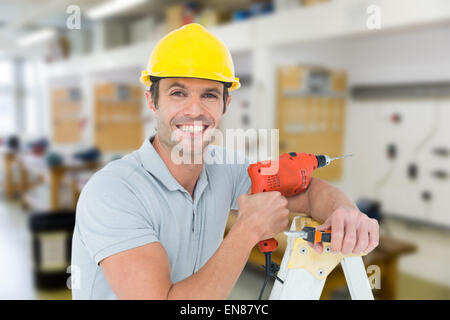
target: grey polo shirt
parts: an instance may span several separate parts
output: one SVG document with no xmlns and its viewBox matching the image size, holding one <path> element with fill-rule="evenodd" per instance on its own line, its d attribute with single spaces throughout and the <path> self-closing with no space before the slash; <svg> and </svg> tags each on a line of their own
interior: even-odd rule
<svg viewBox="0 0 450 320">
<path fill-rule="evenodd" d="M 208 164 L 204 164 L 194 191 L 194 198 L 176 181 L 150 142 L 151 137 L 145 141 L 141 148 L 115 161 L 111 162 L 93 176 L 83 189 L 77 205 L 75 226 L 72 245 L 72 299 L 116 299 L 115 295 L 108 284 L 98 264 L 103 259 L 114 254 L 154 242 L 160 242 L 167 252 L 170 261 L 171 281 L 175 283 L 190 276 L 201 268 L 215 252 L 222 241 L 229 211 L 237 208 L 237 196 L 247 192 L 251 184 L 247 171 L 249 161 L 237 153 L 215 146 L 208 146 Z M 224 159 L 236 159 L 233 164 L 225 164 Z"/>
</svg>

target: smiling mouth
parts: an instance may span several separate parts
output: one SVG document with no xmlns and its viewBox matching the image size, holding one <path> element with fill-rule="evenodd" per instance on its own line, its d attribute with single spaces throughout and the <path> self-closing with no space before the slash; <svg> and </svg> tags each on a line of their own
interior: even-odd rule
<svg viewBox="0 0 450 320">
<path fill-rule="evenodd" d="M 176 125 L 177 128 L 182 131 L 186 133 L 195 134 L 204 133 L 207 129 L 210 126 L 208 125 L 193 125 L 179 124 L 181 125 Z"/>
</svg>

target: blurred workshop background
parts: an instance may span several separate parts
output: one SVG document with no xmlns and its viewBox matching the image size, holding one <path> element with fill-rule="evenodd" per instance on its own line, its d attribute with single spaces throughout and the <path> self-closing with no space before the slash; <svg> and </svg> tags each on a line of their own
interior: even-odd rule
<svg viewBox="0 0 450 320">
<path fill-rule="evenodd" d="M 382 236 L 379 247 L 364 259 L 366 265 L 379 267 L 381 288 L 374 288 L 375 297 L 381 299 L 450 299 L 450 196 L 450 2 L 446 0 L 208 0 L 186 1 L 164 0 L 1 0 L 0 8 L 0 299 L 72 299 L 66 283 L 70 273 L 70 251 L 76 201 L 82 187 L 96 170 L 140 146 L 144 139 L 154 132 L 155 121 L 145 102 L 144 89 L 138 79 L 156 42 L 169 31 L 191 22 L 201 23 L 224 41 L 231 51 L 242 87 L 232 94 L 231 106 L 222 123 L 222 128 L 262 129 L 279 128 L 280 152 L 294 151 L 334 155 L 353 153 L 353 157 L 338 162 L 314 174 L 345 190 L 356 202 L 361 210 L 380 222 Z M 261 254 L 254 251 L 230 299 L 256 299 L 264 277 Z M 349 299 L 342 271 L 338 267 L 329 277 L 323 293 L 323 299 Z M 280 234 L 281 247 L 273 258 L 280 262 L 286 238 Z M 261 136 L 246 141 L 249 146 L 266 141 Z M 236 216 L 231 214 L 228 229 Z"/>
</svg>

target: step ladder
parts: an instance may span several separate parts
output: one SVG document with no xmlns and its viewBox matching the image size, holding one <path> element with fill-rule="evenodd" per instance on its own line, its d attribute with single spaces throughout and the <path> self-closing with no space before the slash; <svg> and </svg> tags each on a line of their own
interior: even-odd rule
<svg viewBox="0 0 450 320">
<path fill-rule="evenodd" d="M 305 240 L 288 235 L 287 242 L 287 247 L 281 263 L 278 278 L 282 279 L 283 283 L 276 279 L 269 297 L 270 300 L 319 300 L 327 277 L 332 270 L 340 263 L 342 267 L 352 300 L 373 300 L 374 298 L 362 259 L 362 255 L 349 255 L 345 256 L 340 253 L 332 253 L 330 249 L 330 243 L 323 243 L 324 249 L 320 255 L 312 248 L 308 244 Z M 301 230 L 306 226 L 316 227 L 321 224 L 306 216 L 297 216 L 293 219 L 290 231 Z"/>
</svg>

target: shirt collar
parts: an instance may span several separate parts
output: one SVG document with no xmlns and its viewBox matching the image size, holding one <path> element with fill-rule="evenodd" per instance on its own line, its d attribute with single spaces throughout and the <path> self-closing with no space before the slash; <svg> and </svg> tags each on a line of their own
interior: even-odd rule
<svg viewBox="0 0 450 320">
<path fill-rule="evenodd" d="M 160 156 L 151 143 L 155 136 L 151 136 L 145 140 L 143 144 L 137 151 L 142 165 L 144 169 L 160 181 L 165 187 L 171 191 L 180 190 L 187 192 L 178 182 L 172 175 L 164 162 Z M 208 182 L 206 171 L 206 164 L 204 164 L 200 175 L 195 188 L 194 193 L 194 199 L 197 199 L 206 186 Z"/>
</svg>

